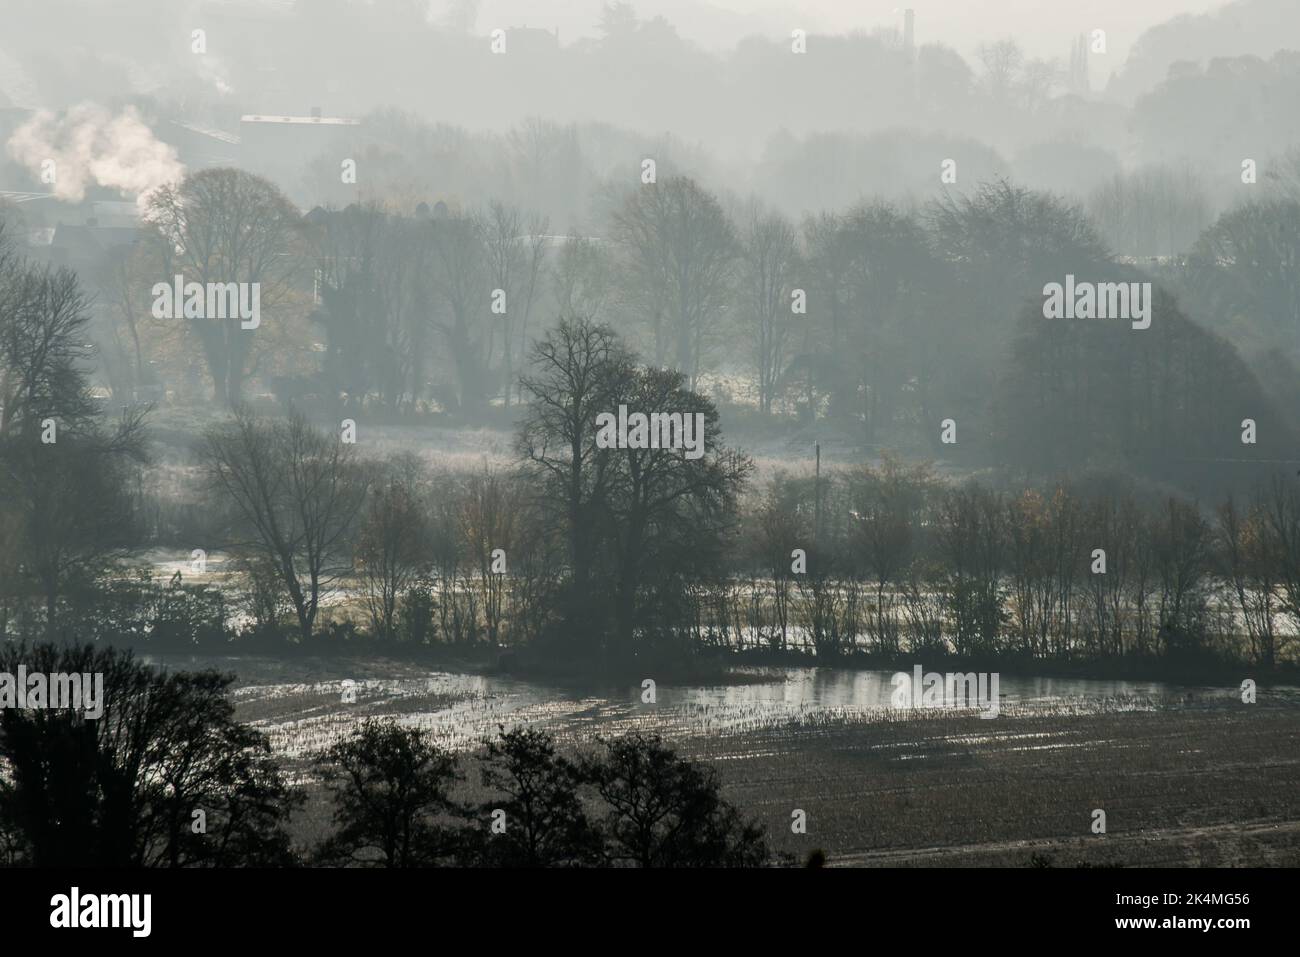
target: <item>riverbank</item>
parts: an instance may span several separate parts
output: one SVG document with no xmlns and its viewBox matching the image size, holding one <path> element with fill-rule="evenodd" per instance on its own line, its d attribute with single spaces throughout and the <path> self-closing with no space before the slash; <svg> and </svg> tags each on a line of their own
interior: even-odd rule
<svg viewBox="0 0 1300 957">
<path fill-rule="evenodd" d="M 323 635 L 309 643 L 247 639 L 191 646 L 142 641 L 123 644 L 140 655 L 252 657 L 290 661 L 333 660 L 340 664 L 391 661 L 446 670 L 567 684 L 640 682 L 650 677 L 659 685 L 740 684 L 750 682 L 749 669 L 814 667 L 849 671 L 911 671 L 919 663 L 929 672 L 996 672 L 1003 675 L 1127 681 L 1153 681 L 1186 685 L 1238 685 L 1248 678 L 1259 684 L 1300 685 L 1300 664 L 1289 661 L 1266 670 L 1246 662 L 1212 658 L 1188 660 L 1142 657 L 1079 659 L 1031 658 L 1015 655 L 963 656 L 938 654 L 932 651 L 885 655 L 863 652 L 823 657 L 802 649 L 735 649 L 706 646 L 682 656 L 641 657 L 611 664 L 577 657 L 550 657 L 542 650 L 475 644 L 381 642 L 359 637 L 345 639 Z"/>
<path fill-rule="evenodd" d="M 722 652 L 737 664 L 786 667 L 811 666 L 852 670 L 881 670 L 910 672 L 916 664 L 922 664 L 927 671 L 952 672 L 997 672 L 1002 674 L 1106 680 L 1158 681 L 1179 684 L 1209 684 L 1238 682 L 1245 678 L 1282 684 L 1300 684 L 1300 663 L 1286 662 L 1267 670 L 1248 663 L 1221 659 L 1207 659 L 1196 661 L 1172 661 L 1166 658 L 1137 657 L 1082 659 L 1031 658 L 1015 655 L 962 656 L 929 652 L 912 652 L 888 655 L 859 652 L 825 658 L 799 649 L 746 649 Z"/>
</svg>

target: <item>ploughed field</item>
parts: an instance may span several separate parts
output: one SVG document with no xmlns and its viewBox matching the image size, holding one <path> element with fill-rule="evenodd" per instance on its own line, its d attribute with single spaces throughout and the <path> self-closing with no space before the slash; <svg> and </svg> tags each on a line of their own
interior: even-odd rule
<svg viewBox="0 0 1300 957">
<path fill-rule="evenodd" d="M 660 733 L 686 755 L 709 762 L 721 777 L 727 797 L 766 826 L 772 846 L 801 860 L 817 847 L 833 866 L 1183 866 L 1300 865 L 1300 689 L 1260 687 L 1256 704 L 1243 704 L 1237 687 L 1193 688 L 1150 683 L 1001 676 L 1002 705 L 997 718 L 982 718 L 974 711 L 890 709 L 890 673 L 819 668 L 752 669 L 732 685 L 658 688 L 655 703 L 642 702 L 641 687 L 566 687 L 499 676 L 436 671 L 401 662 L 164 658 L 168 667 L 216 667 L 239 674 L 235 695 L 238 717 L 268 734 L 274 751 L 313 795 L 300 825 L 308 838 L 329 813 L 315 789 L 310 759 L 369 717 L 387 717 L 425 729 L 444 747 L 467 753 L 498 728 L 523 723 L 546 728 L 566 748 L 593 747 L 597 738 L 637 730 Z M 807 834 L 791 833 L 792 811 L 806 812 Z M 1093 834 L 1094 809 L 1105 810 L 1106 834 Z M 475 797 L 478 774 L 470 773 L 463 794 Z"/>
<path fill-rule="evenodd" d="M 1162 711 L 1027 716 L 990 720 L 954 716 L 899 722 L 835 722 L 803 728 L 767 729 L 719 739 L 694 739 L 686 750 L 718 767 L 730 799 L 767 823 L 773 846 L 804 858 L 811 847 L 823 848 L 831 865 L 884 866 L 1203 866 L 1300 866 L 1300 708 L 1269 705 L 1262 699 L 1256 706 L 1199 705 Z M 795 807 L 807 812 L 807 835 L 791 834 L 790 815 Z M 1106 812 L 1106 834 L 1092 834 L 1093 810 Z"/>
</svg>

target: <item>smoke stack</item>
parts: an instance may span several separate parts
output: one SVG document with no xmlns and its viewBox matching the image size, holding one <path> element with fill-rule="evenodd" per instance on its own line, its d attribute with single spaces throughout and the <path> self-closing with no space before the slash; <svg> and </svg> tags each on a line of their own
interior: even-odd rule
<svg viewBox="0 0 1300 957">
<path fill-rule="evenodd" d="M 904 11 L 904 34 L 903 38 L 904 50 L 909 62 L 911 61 L 914 51 L 914 10 L 909 8 Z"/>
<path fill-rule="evenodd" d="M 320 120 L 322 116 L 322 112 L 321 107 L 317 106 L 313 106 L 310 110 L 311 117 L 315 120 Z"/>
</svg>

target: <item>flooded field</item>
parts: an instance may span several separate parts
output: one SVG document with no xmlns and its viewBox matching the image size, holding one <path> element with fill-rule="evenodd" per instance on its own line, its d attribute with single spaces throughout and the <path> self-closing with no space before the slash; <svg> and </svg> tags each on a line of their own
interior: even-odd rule
<svg viewBox="0 0 1300 957">
<path fill-rule="evenodd" d="M 641 703 L 641 687 L 580 687 L 428 669 L 391 661 L 352 662 L 167 656 L 151 659 L 170 668 L 214 667 L 239 674 L 235 695 L 239 718 L 263 729 L 297 781 L 311 784 L 307 760 L 372 715 L 427 729 L 441 745 L 465 753 L 502 725 L 528 724 L 546 728 L 568 747 L 589 748 L 600 737 L 637 729 L 662 733 L 684 754 L 709 762 L 719 773 L 727 796 L 766 827 L 773 846 L 797 860 L 819 847 L 834 865 L 1063 866 L 1300 864 L 1300 688 L 1261 688 L 1257 705 L 1243 705 L 1237 687 L 1189 687 L 1156 683 L 1001 676 L 1001 712 L 995 721 L 969 711 L 891 709 L 891 672 L 801 668 L 749 669 L 739 684 L 688 687 L 660 685 L 655 704 Z M 329 808 L 314 794 L 298 824 L 307 839 L 325 832 Z M 1091 833 L 1092 812 L 1100 807 L 1108 814 L 1108 833 Z M 791 814 L 805 811 L 808 833 L 792 833 Z"/>
<path fill-rule="evenodd" d="M 501 724 L 542 726 L 562 741 L 576 743 L 635 729 L 657 732 L 676 741 L 786 729 L 807 729 L 833 725 L 923 721 L 952 715 L 942 711 L 897 711 L 890 706 L 892 672 L 809 667 L 736 669 L 741 683 L 704 686 L 659 685 L 654 703 L 643 703 L 640 684 L 623 687 L 560 685 L 507 677 L 428 670 L 405 663 L 162 656 L 149 659 L 173 668 L 213 667 L 238 674 L 235 695 L 239 717 L 269 734 L 274 751 L 286 758 L 304 757 L 335 742 L 365 717 L 383 715 L 428 730 L 442 746 L 457 750 L 472 748 Z M 1012 720 L 1033 716 L 1055 716 L 1229 706 L 1241 698 L 1237 688 L 1184 687 L 1151 682 L 1025 677 L 1003 674 L 1000 681 L 1000 717 Z M 1300 689 L 1284 688 L 1272 693 L 1300 706 Z"/>
</svg>

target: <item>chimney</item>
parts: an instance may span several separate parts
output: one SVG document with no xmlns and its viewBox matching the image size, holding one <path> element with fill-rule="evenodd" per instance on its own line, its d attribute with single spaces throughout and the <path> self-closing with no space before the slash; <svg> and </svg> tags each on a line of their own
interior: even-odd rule
<svg viewBox="0 0 1300 957">
<path fill-rule="evenodd" d="M 312 119 L 318 121 L 321 119 L 322 113 L 321 107 L 317 106 L 312 106 L 310 112 Z"/>
<path fill-rule="evenodd" d="M 903 41 L 905 54 L 910 62 L 913 56 L 914 48 L 914 10 L 909 8 L 904 11 L 904 32 Z"/>
</svg>

